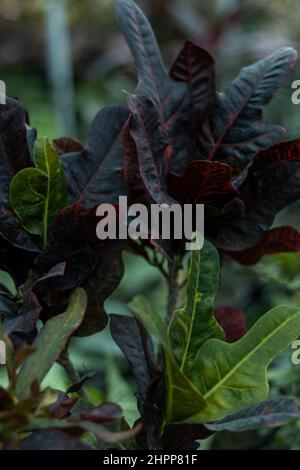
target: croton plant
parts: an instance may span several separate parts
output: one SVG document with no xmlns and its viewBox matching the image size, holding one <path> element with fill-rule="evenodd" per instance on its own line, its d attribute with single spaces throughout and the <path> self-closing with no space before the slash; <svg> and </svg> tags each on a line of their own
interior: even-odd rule
<svg viewBox="0 0 300 470">
<path fill-rule="evenodd" d="M 38 137 L 21 102 L 9 98 L 0 109 L 0 310 L 3 361 L 8 377 L 8 386 L 0 388 L 0 449 L 35 449 L 46 448 L 87 449 L 93 446 L 81 437 L 93 434 L 94 448 L 151 449 L 193 449 L 213 433 L 224 430 L 237 431 L 278 426 L 300 415 L 296 402 L 290 397 L 268 398 L 269 389 L 267 371 L 270 362 L 300 335 L 300 310 L 291 306 L 278 306 L 266 313 L 246 332 L 246 314 L 233 307 L 214 308 L 214 299 L 218 288 L 220 265 L 232 258 L 242 264 L 253 264 L 266 254 L 300 251 L 300 233 L 292 227 L 271 227 L 277 213 L 300 197 L 300 140 L 283 141 L 284 131 L 280 126 L 264 123 L 263 111 L 296 61 L 297 55 L 292 48 L 284 48 L 242 70 L 224 91 L 216 92 L 214 60 L 204 49 L 190 41 L 186 42 L 168 73 L 152 30 L 140 8 L 131 0 L 118 0 L 116 6 L 117 20 L 131 50 L 137 69 L 138 85 L 134 93 L 127 93 L 127 105 L 105 107 L 94 117 L 85 145 L 70 137 L 50 139 Z M 131 203 L 205 204 L 205 244 L 201 250 L 185 253 L 184 246 L 176 240 L 99 240 L 96 235 L 96 208 L 103 203 L 118 204 L 119 197 L 127 195 Z M 109 321 L 113 338 L 129 362 L 136 384 L 140 417 L 132 428 L 128 425 L 118 404 L 104 402 L 96 406 L 90 402 L 84 387 L 91 374 L 79 376 L 68 357 L 68 344 L 72 335 L 89 336 L 104 329 Z M 152 310 L 151 299 L 136 298 L 127 303 L 132 316 L 105 313 L 104 302 L 118 286 L 123 274 L 122 254 L 125 249 L 145 258 L 164 274 L 168 288 L 165 317 Z M 65 392 L 42 386 L 43 380 L 55 362 L 59 362 L 69 374 L 71 387 Z M 180 285 L 178 275 L 188 256 L 189 262 L 186 286 Z M 179 289 L 185 289 L 185 304 L 179 308 Z"/>
</svg>

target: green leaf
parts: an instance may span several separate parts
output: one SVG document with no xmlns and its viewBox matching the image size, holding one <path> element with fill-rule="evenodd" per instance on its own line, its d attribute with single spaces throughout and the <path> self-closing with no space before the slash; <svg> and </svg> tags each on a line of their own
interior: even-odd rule
<svg viewBox="0 0 300 470">
<path fill-rule="evenodd" d="M 26 398 L 30 393 L 31 384 L 35 380 L 40 384 L 65 347 L 72 333 L 80 326 L 85 314 L 87 303 L 87 297 L 85 291 L 81 288 L 77 288 L 71 297 L 68 308 L 65 312 L 50 319 L 45 325 L 36 339 L 33 344 L 36 350 L 23 364 L 17 376 L 16 393 L 19 398 Z"/>
<path fill-rule="evenodd" d="M 1 270 L 0 271 L 0 287 L 3 286 L 4 286 L 9 293 L 14 297 L 16 297 L 17 293 L 17 289 L 14 281 L 10 274 L 5 271 Z"/>
<path fill-rule="evenodd" d="M 206 241 L 202 250 L 191 252 L 186 304 L 183 308 L 175 311 L 169 326 L 169 335 L 173 352 L 181 370 L 188 374 L 192 364 L 200 348 L 208 339 L 213 338 L 224 339 L 224 332 L 216 320 L 214 314 L 214 298 L 217 290 L 219 279 L 219 258 L 218 253 L 212 244 Z"/>
<path fill-rule="evenodd" d="M 49 230 L 50 225 L 60 209 L 66 206 L 68 198 L 67 186 L 62 167 L 55 149 L 48 138 L 38 138 L 35 144 L 34 151 L 34 156 L 36 168 L 25 168 L 15 175 L 10 186 L 10 201 L 13 208 L 20 220 L 23 226 L 29 233 L 41 236 L 43 241 L 44 247 L 47 243 Z"/>
<path fill-rule="evenodd" d="M 268 367 L 273 359 L 300 335 L 300 309 L 291 307 L 280 306 L 271 310 L 261 317 L 247 334 L 237 342 L 229 344 L 217 339 L 209 339 L 199 351 L 193 365 L 193 381 L 204 397 L 208 405 L 206 409 L 194 417 L 197 421 L 210 421 L 222 419 L 229 414 L 266 399 L 269 391 L 267 372 Z"/>
<path fill-rule="evenodd" d="M 166 423 L 184 420 L 201 411 L 206 405 L 201 394 L 180 369 L 174 357 L 169 339 L 166 325 L 157 313 L 153 310 L 151 304 L 141 297 L 136 297 L 129 305 L 130 309 L 144 325 L 147 330 L 156 338 L 163 348 L 164 352 L 167 387 L 166 410 Z"/>
</svg>

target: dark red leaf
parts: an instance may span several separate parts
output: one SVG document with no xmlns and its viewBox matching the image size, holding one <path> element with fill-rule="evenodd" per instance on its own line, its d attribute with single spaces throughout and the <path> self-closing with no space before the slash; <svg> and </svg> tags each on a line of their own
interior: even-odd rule
<svg viewBox="0 0 300 470">
<path fill-rule="evenodd" d="M 128 43 L 135 61 L 138 77 L 138 85 L 136 93 L 145 96 L 150 99 L 157 111 L 163 132 L 169 136 L 171 146 L 165 156 L 167 162 L 177 171 L 181 171 L 193 152 L 192 135 L 190 124 L 192 116 L 192 107 L 191 96 L 188 87 L 185 83 L 177 82 L 170 77 L 163 62 L 158 45 L 150 24 L 141 10 L 132 0 L 118 0 L 116 6 L 116 14 L 119 25 Z"/>
<path fill-rule="evenodd" d="M 66 136 L 55 139 L 54 140 L 53 142 L 57 151 L 59 155 L 62 155 L 67 153 L 80 152 L 84 150 L 84 147 L 80 141 L 72 137 Z"/>
<path fill-rule="evenodd" d="M 226 339 L 230 344 L 240 339 L 246 332 L 246 323 L 247 319 L 243 311 L 238 308 L 234 307 L 225 306 L 215 309 L 215 316 L 218 322 L 221 326 L 225 333 Z"/>
<path fill-rule="evenodd" d="M 192 161 L 186 168 L 183 174 L 179 176 L 169 172 L 167 176 L 167 181 L 169 194 L 175 199 L 180 202 L 186 204 L 190 203 L 223 206 L 231 199 L 240 195 L 233 187 L 231 181 L 231 176 L 232 170 L 230 166 L 219 162 L 201 161 Z"/>
<path fill-rule="evenodd" d="M 300 251 L 300 233 L 295 229 L 291 227 L 279 227 L 268 231 L 260 243 L 240 252 L 226 252 L 230 256 L 241 264 L 248 265 L 256 264 L 263 256 L 284 252 L 296 252 Z"/>
<path fill-rule="evenodd" d="M 208 52 L 198 46 L 191 41 L 187 41 L 175 61 L 171 69 L 170 74 L 173 79 L 187 83 L 191 91 L 193 106 L 195 111 L 195 115 L 199 117 L 206 111 L 208 107 L 215 104 L 215 74 L 214 61 Z"/>
<path fill-rule="evenodd" d="M 88 209 L 94 208 L 102 203 L 118 203 L 118 199 L 119 195 L 126 195 L 126 190 L 123 178 L 123 154 L 122 137 L 123 129 L 128 118 L 128 111 L 125 107 L 117 106 L 112 106 L 103 109 L 97 114 L 92 123 L 88 139 L 83 151 L 74 153 L 68 153 L 61 156 L 61 159 L 69 186 L 69 190 L 72 202 L 79 204 Z"/>
<path fill-rule="evenodd" d="M 287 141 L 281 142 L 265 150 L 258 152 L 255 157 L 254 162 L 251 168 L 252 171 L 258 171 L 262 169 L 269 168 L 279 163 L 287 161 L 300 161 L 300 138 L 292 141 Z"/>
<path fill-rule="evenodd" d="M 32 166 L 32 161 L 27 141 L 27 132 L 25 120 L 25 110 L 21 103 L 17 101 L 7 98 L 7 105 L 0 104 L 0 235 L 5 238 L 8 242 L 24 250 L 39 252 L 39 249 L 31 237 L 22 228 L 17 218 L 9 207 L 9 187 L 12 179 L 18 172 L 27 167 Z"/>
<path fill-rule="evenodd" d="M 10 335 L 14 333 L 24 333 L 29 334 L 34 330 L 37 321 L 40 315 L 42 308 L 37 298 L 33 292 L 25 292 L 22 302 L 16 302 L 14 306 L 14 310 L 9 314 L 11 315 L 5 317 L 3 323 L 3 327 L 6 334 Z"/>
<path fill-rule="evenodd" d="M 84 209 L 78 205 L 73 205 L 62 210 L 56 218 L 53 225 L 49 242 L 46 248 L 38 257 L 36 263 L 42 273 L 46 273 L 56 265 L 65 261 L 65 271 L 63 276 L 58 276 L 52 279 L 52 285 L 54 290 L 69 290 L 81 283 L 93 272 L 99 260 L 99 241 L 96 236 L 96 225 L 97 221 L 93 212 Z"/>
<path fill-rule="evenodd" d="M 206 439 L 214 433 L 214 431 L 207 429 L 203 424 L 189 423 L 179 423 L 177 424 L 173 424 L 166 426 L 163 437 L 164 447 L 166 450 L 175 449 L 179 448 L 187 444 L 196 440 L 201 440 Z"/>
<path fill-rule="evenodd" d="M 76 403 L 77 403 L 78 399 L 77 397 L 71 398 L 68 397 L 65 393 L 61 392 L 57 401 L 49 407 L 50 415 L 51 419 L 62 419 L 66 417 L 70 412 Z"/>
<path fill-rule="evenodd" d="M 284 132 L 280 127 L 269 125 L 263 122 L 262 110 L 271 100 L 286 74 L 296 64 L 297 54 L 292 48 L 284 48 L 250 66 L 243 68 L 238 76 L 223 93 L 217 94 L 217 104 L 210 110 L 202 124 L 199 141 L 199 150 L 204 159 L 225 161 L 238 168 L 245 168 L 253 159 L 256 152 L 270 146 L 280 140 Z"/>
<path fill-rule="evenodd" d="M 164 153 L 168 143 L 166 136 L 162 131 L 158 115 L 154 106 L 149 99 L 135 95 L 129 95 L 128 100 L 129 108 L 132 114 L 129 125 L 129 130 L 131 135 L 135 142 L 140 174 L 144 184 L 151 198 L 158 204 L 166 203 L 170 205 L 175 202 L 168 194 L 166 186 L 165 176 Z"/>
</svg>

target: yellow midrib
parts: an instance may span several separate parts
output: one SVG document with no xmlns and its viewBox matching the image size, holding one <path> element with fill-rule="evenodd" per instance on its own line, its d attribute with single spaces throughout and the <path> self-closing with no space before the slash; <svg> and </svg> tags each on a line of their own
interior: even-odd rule
<svg viewBox="0 0 300 470">
<path fill-rule="evenodd" d="M 183 372 L 187 358 L 188 351 L 191 340 L 193 327 L 195 317 L 197 300 L 195 300 L 195 296 L 194 294 L 193 310 L 192 315 L 189 332 L 188 339 L 183 356 L 180 369 Z M 198 290 L 199 274 L 200 268 L 200 264 L 198 261 L 197 280 L 195 291 L 196 293 Z M 190 270 L 193 267 L 191 266 Z M 186 308 L 185 306 L 184 309 Z"/>
<path fill-rule="evenodd" d="M 289 317 L 269 334 L 263 339 L 263 341 L 247 354 L 237 365 L 232 368 L 230 372 L 213 387 L 210 391 L 203 395 L 205 400 L 211 396 L 218 388 L 222 386 L 222 384 L 236 372 L 252 355 L 256 353 L 258 349 L 263 346 L 264 342 L 265 343 L 282 328 L 290 321 L 294 318 L 295 315 L 299 314 L 299 311 L 297 311 L 290 317 Z"/>
</svg>

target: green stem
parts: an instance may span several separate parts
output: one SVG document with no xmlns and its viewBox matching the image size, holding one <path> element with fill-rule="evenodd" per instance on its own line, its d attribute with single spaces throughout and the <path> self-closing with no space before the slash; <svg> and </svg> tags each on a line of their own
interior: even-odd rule
<svg viewBox="0 0 300 470">
<path fill-rule="evenodd" d="M 167 309 L 167 322 L 169 323 L 176 307 L 178 298 L 179 288 L 177 281 L 179 267 L 178 269 L 177 259 L 176 261 L 175 259 L 173 263 L 169 262 L 169 273 L 167 279 L 168 292 Z"/>
</svg>

